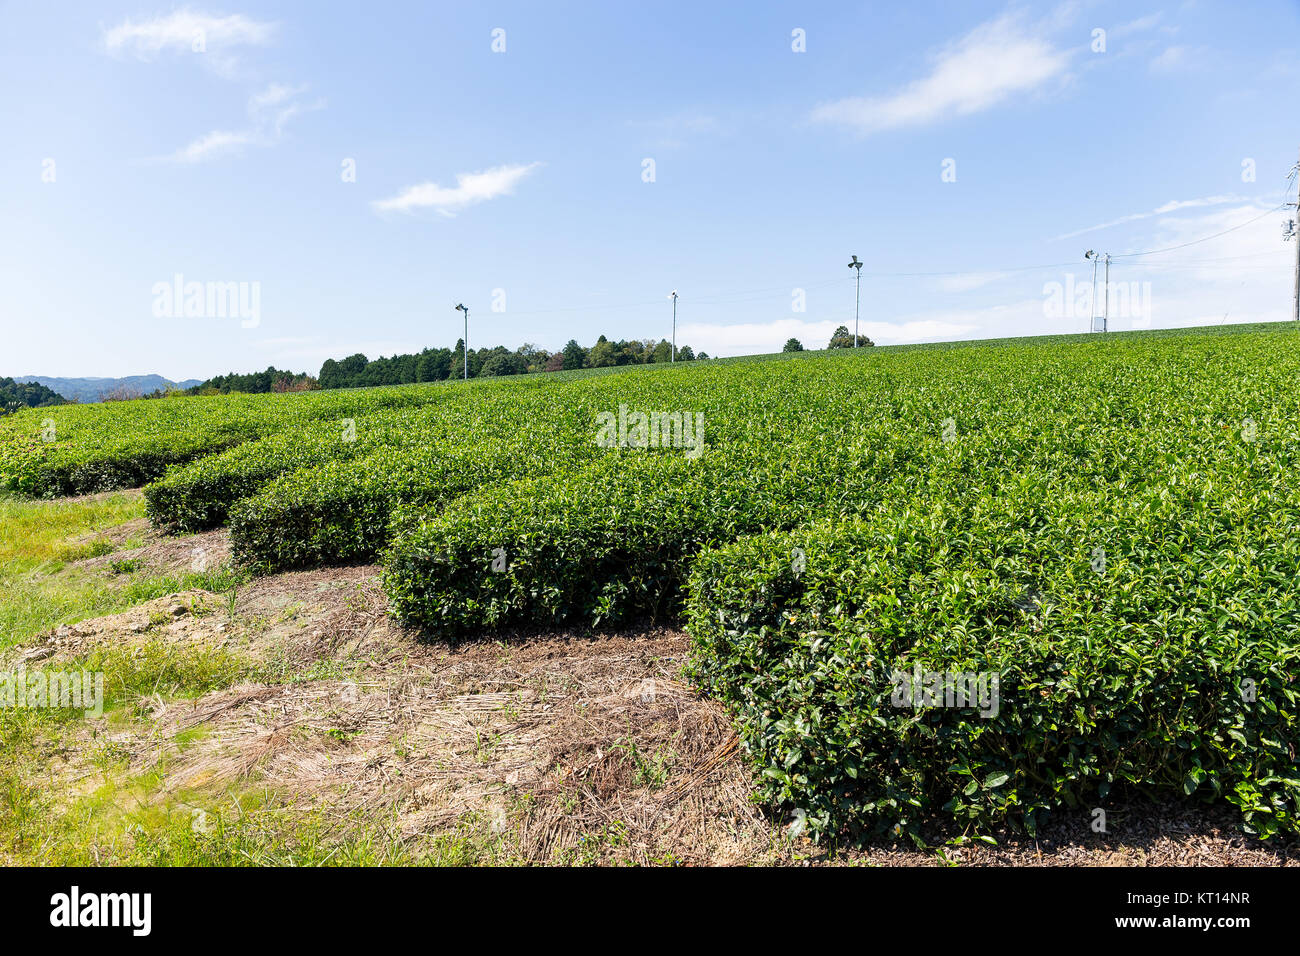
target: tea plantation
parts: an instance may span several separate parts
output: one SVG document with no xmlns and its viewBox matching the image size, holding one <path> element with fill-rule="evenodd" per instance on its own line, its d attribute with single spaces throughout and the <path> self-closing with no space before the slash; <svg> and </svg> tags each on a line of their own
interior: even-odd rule
<svg viewBox="0 0 1300 956">
<path fill-rule="evenodd" d="M 918 832 L 927 819 L 952 819 L 978 833 L 1003 824 L 1033 832 L 1049 813 L 1087 813 L 1119 794 L 1226 802 L 1238 807 L 1245 830 L 1263 836 L 1300 833 L 1300 480 L 1300 332 L 1280 325 L 813 353 L 502 380 L 270 396 L 179 398 L 24 411 L 0 421 L 0 491 L 51 497 L 144 484 L 150 518 L 165 531 L 194 531 L 229 524 L 236 561 L 255 573 L 379 559 L 394 614 L 448 641 L 522 629 L 604 627 L 644 620 L 685 624 L 695 641 L 694 679 L 731 709 L 765 801 L 819 839 Z"/>
</svg>

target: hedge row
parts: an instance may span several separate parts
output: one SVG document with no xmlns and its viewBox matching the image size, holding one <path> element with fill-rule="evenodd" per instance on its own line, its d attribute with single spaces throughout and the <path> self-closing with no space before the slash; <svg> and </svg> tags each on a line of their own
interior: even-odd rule
<svg viewBox="0 0 1300 956">
<path fill-rule="evenodd" d="M 321 420 L 242 444 L 224 453 L 206 457 L 185 466 L 171 469 L 163 478 L 145 487 L 146 510 L 154 526 L 169 532 L 198 532 L 226 524 L 232 504 L 253 494 L 276 477 L 301 470 L 313 472 L 329 462 L 363 458 L 390 447 L 430 446 L 444 439 L 451 424 L 441 405 L 394 410 L 341 420 Z"/>
<path fill-rule="evenodd" d="M 299 393 L 288 395 L 237 395 L 140 400 L 28 410 L 0 419 L 0 491 L 40 497 L 68 496 L 138 486 L 162 477 L 169 467 L 219 453 L 241 443 L 318 421 L 352 417 L 436 401 L 446 394 L 449 386 L 434 386 Z"/>
<path fill-rule="evenodd" d="M 586 468 L 488 487 L 433 514 L 411 506 L 398 511 L 393 542 L 386 554 L 384 580 L 392 609 L 400 617 L 451 638 L 506 627 L 565 625 L 591 626 L 620 624 L 642 616 L 672 620 L 678 614 L 689 561 L 701 547 L 769 527 L 791 527 L 823 514 L 863 507 L 903 484 L 922 459 L 906 447 L 860 437 L 851 444 L 826 441 L 787 447 L 778 453 L 765 447 L 745 446 L 713 450 L 696 460 L 664 451 L 615 450 Z"/>
<path fill-rule="evenodd" d="M 398 503 L 407 502 L 426 508 L 439 506 L 482 485 L 512 476 L 555 467 L 558 459 L 547 452 L 521 445 L 490 448 L 461 444 L 421 450 L 387 449 L 361 459 L 329 461 L 319 468 L 296 472 L 271 481 L 256 494 L 234 504 L 230 518 L 232 553 L 237 564 L 259 574 L 323 565 L 370 561 L 376 558 L 388 540 L 390 519 Z"/>
<path fill-rule="evenodd" d="M 693 565 L 687 611 L 697 680 L 731 707 L 765 799 L 819 838 L 919 831 L 926 818 L 940 812 L 977 831 L 1005 823 L 1034 833 L 1048 812 L 1074 812 L 1086 820 L 1116 792 L 1226 800 L 1239 808 L 1246 831 L 1262 836 L 1300 830 L 1300 766 L 1297 762 L 1300 646 L 1300 499 L 1280 469 L 1226 481 L 1176 467 L 1161 492 L 1120 499 L 1100 490 L 1033 482 L 1004 495 L 931 493 L 903 503 L 887 502 L 858 520 L 753 536 L 704 552 Z M 945 706 L 911 696 L 913 685 L 937 675 L 984 675 L 986 693 L 997 675 L 998 706 Z"/>
<path fill-rule="evenodd" d="M 577 467 L 598 450 L 591 438 L 589 414 L 581 402 L 557 402 L 547 394 L 532 402 L 513 394 L 507 400 L 442 415 L 437 422 L 400 430 L 369 454 L 331 460 L 275 478 L 234 504 L 229 514 L 235 562 L 259 574 L 326 564 L 340 564 L 374 560 L 388 540 L 391 515 L 400 503 L 435 509 L 460 496 L 497 481 Z"/>
<path fill-rule="evenodd" d="M 399 505 L 433 516 L 459 496 L 491 493 L 493 487 L 524 478 L 566 474 L 617 452 L 601 444 L 600 412 L 617 417 L 620 404 L 653 411 L 670 399 L 716 410 L 733 400 L 730 393 L 712 388 L 707 375 L 683 386 L 675 378 L 630 376 L 622 382 L 607 376 L 567 383 L 529 395 L 507 390 L 490 402 L 469 408 L 439 409 L 442 437 L 434 440 L 428 431 L 411 430 L 400 445 L 282 475 L 266 483 L 230 508 L 233 556 L 243 566 L 261 574 L 310 566 L 374 560 L 390 538 L 390 519 Z M 751 421 L 734 417 L 729 424 L 714 424 L 706 440 L 723 444 L 748 430 Z M 669 447 L 663 453 L 682 458 L 687 450 Z"/>
</svg>

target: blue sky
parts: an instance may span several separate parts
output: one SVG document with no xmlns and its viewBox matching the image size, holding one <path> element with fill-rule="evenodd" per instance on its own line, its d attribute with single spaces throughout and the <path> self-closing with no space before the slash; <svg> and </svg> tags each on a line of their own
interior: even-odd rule
<svg viewBox="0 0 1300 956">
<path fill-rule="evenodd" d="M 1286 178 L 1300 148 L 1300 127 L 1286 121 L 1300 101 L 1300 6 L 1296 3 L 794 3 L 265 3 L 154 5 L 131 2 L 0 4 L 0 87 L 3 332 L 0 375 L 121 375 L 157 372 L 177 379 L 276 366 L 316 372 L 324 358 L 452 346 L 462 331 L 457 301 L 471 305 L 471 346 L 669 336 L 672 290 L 679 290 L 678 339 L 716 355 L 777 351 L 789 335 L 821 348 L 837 324 L 853 325 L 852 253 L 863 259 L 862 330 L 879 344 L 1087 330 L 1091 311 L 1088 248 L 1121 256 L 1217 237 L 1166 253 L 1113 260 L 1112 329 L 1288 319 L 1294 246 L 1281 240 Z M 159 304 L 178 274 L 184 283 L 238 283 L 256 309 L 235 317 Z"/>
</svg>

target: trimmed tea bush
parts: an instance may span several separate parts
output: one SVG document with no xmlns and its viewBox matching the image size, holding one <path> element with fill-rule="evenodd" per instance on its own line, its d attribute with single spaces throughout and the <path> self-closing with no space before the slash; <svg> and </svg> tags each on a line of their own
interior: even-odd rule
<svg viewBox="0 0 1300 956">
<path fill-rule="evenodd" d="M 951 493 L 883 504 L 864 519 L 747 538 L 704 553 L 693 565 L 688 605 L 696 677 L 732 709 L 765 799 L 819 838 L 917 830 L 924 819 L 938 813 L 980 830 L 1005 822 L 1033 833 L 1048 812 L 1088 813 L 1117 791 L 1229 801 L 1240 809 L 1245 830 L 1263 836 L 1300 828 L 1300 766 L 1297 762 L 1300 646 L 1300 500 L 1279 471 L 1245 469 L 1232 481 L 1175 469 L 1161 488 L 1120 500 L 1098 491 L 1031 483 L 1001 497 Z M 942 687 L 932 675 L 983 675 L 997 702 L 942 699 L 936 707 L 910 693 L 917 675 Z"/>
<path fill-rule="evenodd" d="M 40 497 L 68 496 L 138 486 L 162 476 L 170 466 L 221 452 L 238 444 L 317 421 L 351 417 L 433 401 L 447 393 L 448 385 L 268 395 L 187 396 L 34 409 L 0 419 L 0 491 Z"/>
<path fill-rule="evenodd" d="M 606 457 L 584 469 L 487 488 L 431 516 L 414 507 L 400 510 L 394 542 L 385 557 L 385 586 L 396 615 L 450 637 L 520 626 L 621 624 L 641 616 L 672 620 L 678 615 L 689 562 L 701 547 L 767 527 L 786 527 L 878 499 L 902 482 L 914 457 L 908 450 L 860 438 L 855 444 L 825 443 L 776 449 L 745 447 L 716 450 L 694 461 L 680 454 L 611 450 Z"/>
</svg>

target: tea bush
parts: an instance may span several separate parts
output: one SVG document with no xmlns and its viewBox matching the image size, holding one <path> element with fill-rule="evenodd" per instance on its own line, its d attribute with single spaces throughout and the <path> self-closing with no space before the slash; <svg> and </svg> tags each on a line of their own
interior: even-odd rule
<svg viewBox="0 0 1300 956">
<path fill-rule="evenodd" d="M 1028 480 L 998 495 L 939 493 L 883 504 L 857 521 L 816 523 L 793 532 L 753 536 L 703 553 L 692 567 L 687 625 L 695 640 L 694 672 L 702 684 L 731 707 L 765 799 L 798 817 L 818 837 L 918 830 L 925 818 L 939 813 L 982 831 L 1005 822 L 1033 833 L 1049 811 L 1088 813 L 1117 791 L 1225 800 L 1239 807 L 1246 830 L 1261 836 L 1300 830 L 1300 715 L 1299 498 L 1281 469 L 1243 465 L 1237 475 L 1208 476 L 1174 466 L 1165 487 L 1123 499 L 1099 490 Z M 998 707 L 912 706 L 906 678 L 920 673 L 997 676 Z"/>
<path fill-rule="evenodd" d="M 187 396 L 34 409 L 0 419 L 0 491 L 38 497 L 59 497 L 139 486 L 163 476 L 169 466 L 216 454 L 244 442 L 320 420 L 331 420 L 430 402 L 444 395 L 448 385 L 267 395 Z"/>
<path fill-rule="evenodd" d="M 229 522 L 236 561 L 258 572 L 382 558 L 392 610 L 404 620 L 451 639 L 514 628 L 684 621 L 694 638 L 696 677 L 733 710 L 765 798 L 822 838 L 894 830 L 914 833 L 935 813 L 978 831 L 1005 823 L 1034 832 L 1048 812 L 1084 812 L 1122 791 L 1232 801 L 1252 833 L 1297 832 L 1296 687 L 1300 440 L 1300 352 L 1294 327 L 1276 326 L 851 350 L 477 382 L 278 396 L 229 396 L 31 410 L 0 420 L 0 491 L 56 496 L 161 479 L 145 492 L 156 525 L 187 531 Z M 894 707 L 894 673 L 917 667 L 924 672 L 999 675 L 999 707 Z M 701 416 L 703 446 L 639 439 L 638 413 Z M 356 419 L 357 442 L 336 439 L 342 418 Z M 614 420 L 627 444 L 605 442 Z"/>
</svg>

